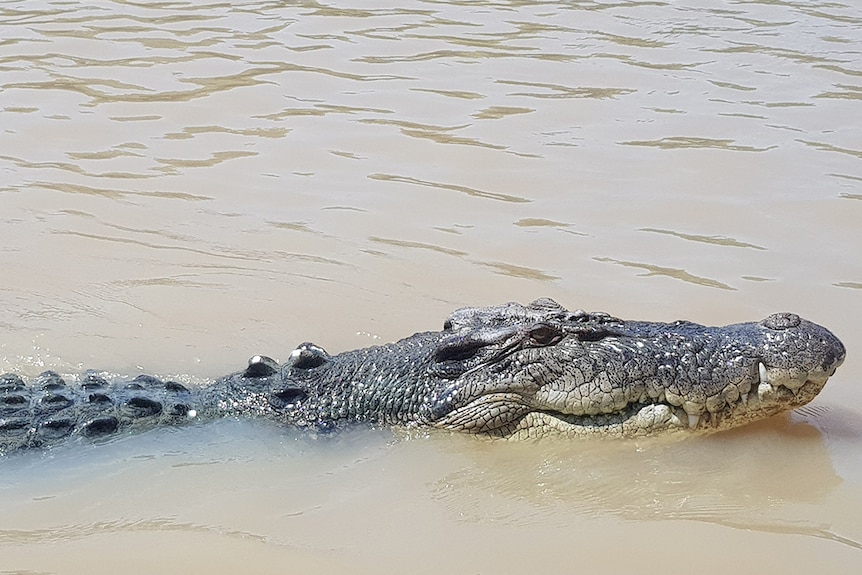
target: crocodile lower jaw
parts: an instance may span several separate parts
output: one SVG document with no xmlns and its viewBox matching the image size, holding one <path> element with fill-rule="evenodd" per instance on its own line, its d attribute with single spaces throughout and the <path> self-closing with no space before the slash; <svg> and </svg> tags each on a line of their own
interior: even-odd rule
<svg viewBox="0 0 862 575">
<path fill-rule="evenodd" d="M 528 413 L 518 421 L 507 427 L 495 430 L 491 434 L 515 439 L 559 435 L 570 437 L 584 436 L 611 437 L 641 437 L 674 433 L 703 434 L 742 426 L 751 422 L 802 406 L 811 401 L 824 386 L 821 380 L 807 380 L 793 389 L 763 381 L 737 402 L 717 412 L 704 412 L 700 414 L 689 414 L 681 407 L 659 402 L 631 404 L 619 412 L 594 415 L 574 415 L 551 411 L 536 411 Z"/>
</svg>

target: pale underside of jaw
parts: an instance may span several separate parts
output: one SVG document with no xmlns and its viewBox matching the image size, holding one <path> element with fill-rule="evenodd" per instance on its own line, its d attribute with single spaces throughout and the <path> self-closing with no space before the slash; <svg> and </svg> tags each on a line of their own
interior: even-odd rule
<svg viewBox="0 0 862 575">
<path fill-rule="evenodd" d="M 826 382 L 827 374 L 818 375 L 806 374 L 797 376 L 782 370 L 768 368 L 759 362 L 757 382 L 747 381 L 728 386 L 720 393 L 701 403 L 696 403 L 671 394 L 664 394 L 655 400 L 631 404 L 619 412 L 585 416 L 546 411 L 528 413 L 508 435 L 514 438 L 559 434 L 574 436 L 598 435 L 612 437 L 634 437 L 679 432 L 707 432 L 736 427 L 798 407 L 813 399 Z"/>
</svg>

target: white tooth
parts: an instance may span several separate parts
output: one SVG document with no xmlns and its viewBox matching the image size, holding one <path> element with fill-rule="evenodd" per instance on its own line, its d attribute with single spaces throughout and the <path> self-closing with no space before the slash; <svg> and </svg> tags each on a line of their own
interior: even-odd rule
<svg viewBox="0 0 862 575">
<path fill-rule="evenodd" d="M 696 414 L 688 414 L 688 424 L 690 429 L 694 429 L 696 428 L 698 424 L 700 419 L 700 415 Z"/>
<path fill-rule="evenodd" d="M 764 364 L 762 362 L 758 363 L 759 376 L 761 384 L 769 383 L 768 373 Z"/>
</svg>

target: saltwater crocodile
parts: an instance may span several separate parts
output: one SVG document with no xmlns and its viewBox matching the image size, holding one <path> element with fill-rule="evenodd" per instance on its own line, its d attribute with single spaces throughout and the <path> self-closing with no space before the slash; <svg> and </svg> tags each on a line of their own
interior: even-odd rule
<svg viewBox="0 0 862 575">
<path fill-rule="evenodd" d="M 102 437 L 158 426 L 227 417 L 256 417 L 323 432 L 351 424 L 425 426 L 501 437 L 536 437 L 545 435 L 630 437 L 675 432 L 710 432 L 738 426 L 801 406 L 812 400 L 846 357 L 843 345 L 829 330 L 789 313 L 773 314 L 760 322 L 708 327 L 685 321 L 662 323 L 625 321 L 600 312 L 569 311 L 548 298 L 524 306 L 516 304 L 456 310 L 439 331 L 419 333 L 394 343 L 331 355 L 312 343 L 301 344 L 282 365 L 265 356 L 253 356 L 246 368 L 198 389 L 148 376 L 110 382 L 93 371 L 68 383 L 55 372 L 46 372 L 28 384 L 15 374 L 0 375 L 0 451 L 50 445 L 71 436 Z"/>
</svg>

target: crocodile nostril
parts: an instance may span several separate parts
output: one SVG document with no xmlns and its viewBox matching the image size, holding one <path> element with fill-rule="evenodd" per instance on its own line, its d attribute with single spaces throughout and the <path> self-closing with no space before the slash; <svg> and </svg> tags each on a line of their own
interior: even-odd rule
<svg viewBox="0 0 862 575">
<path fill-rule="evenodd" d="M 761 325 L 770 329 L 777 330 L 782 330 L 792 328 L 799 326 L 801 322 L 801 318 L 797 314 L 782 312 L 784 313 L 779 313 L 773 314 L 761 321 Z"/>
</svg>

